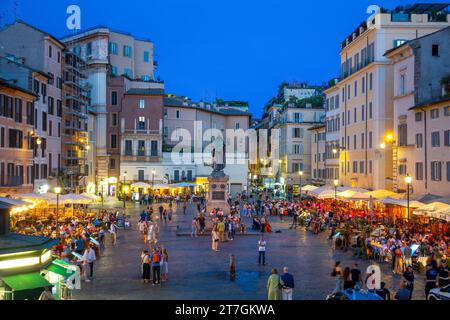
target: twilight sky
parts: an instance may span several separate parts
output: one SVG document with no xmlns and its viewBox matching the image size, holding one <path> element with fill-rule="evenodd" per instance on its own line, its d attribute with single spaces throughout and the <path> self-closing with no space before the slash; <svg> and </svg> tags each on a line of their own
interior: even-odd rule
<svg viewBox="0 0 450 320">
<path fill-rule="evenodd" d="M 294 0 L 101 0 L 0 0 L 1 24 L 14 18 L 14 2 L 18 3 L 16 11 L 17 17 L 58 37 L 71 33 L 66 29 L 66 8 L 73 3 L 81 7 L 82 29 L 98 25 L 107 25 L 111 28 L 129 32 L 138 37 L 151 39 L 155 46 L 155 57 L 159 65 L 156 72 L 166 83 L 166 92 L 188 96 L 194 100 L 213 100 L 216 96 L 224 99 L 249 101 L 252 113 L 258 118 L 266 101 L 276 94 L 278 84 L 282 81 L 306 81 L 319 84 L 336 76 L 339 70 L 339 43 L 356 28 L 358 24 L 367 18 L 366 8 L 373 3 L 387 8 L 424 1 L 386 0 L 328 0 L 316 1 Z"/>
</svg>

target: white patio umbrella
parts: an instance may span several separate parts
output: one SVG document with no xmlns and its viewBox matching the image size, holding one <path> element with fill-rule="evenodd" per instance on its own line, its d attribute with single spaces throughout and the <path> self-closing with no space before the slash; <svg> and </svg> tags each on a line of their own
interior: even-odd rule
<svg viewBox="0 0 450 320">
<path fill-rule="evenodd" d="M 135 188 L 150 188 L 151 186 L 150 184 L 143 182 L 136 182 L 130 185 L 132 186 L 130 187 Z"/>
</svg>

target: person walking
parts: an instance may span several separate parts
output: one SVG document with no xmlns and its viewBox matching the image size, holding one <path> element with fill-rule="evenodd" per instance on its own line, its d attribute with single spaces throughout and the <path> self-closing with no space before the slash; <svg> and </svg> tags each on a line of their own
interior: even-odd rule
<svg viewBox="0 0 450 320">
<path fill-rule="evenodd" d="M 95 251 L 93 249 L 91 244 L 85 251 L 83 257 L 82 256 L 82 261 L 85 267 L 84 267 L 86 274 L 85 282 L 90 282 L 93 278 L 94 262 L 96 259 Z M 89 268 L 89 274 L 88 271 L 88 266 Z"/>
<path fill-rule="evenodd" d="M 163 248 L 162 250 L 161 261 L 161 280 L 164 282 L 168 281 L 168 250 Z"/>
<path fill-rule="evenodd" d="M 410 292 L 410 295 L 409 300 L 412 300 L 412 295 L 414 288 L 414 278 L 415 278 L 412 266 L 410 265 L 408 265 L 405 272 L 403 273 L 403 277 L 406 281 L 406 290 L 407 288 Z"/>
<path fill-rule="evenodd" d="M 282 300 L 292 300 L 294 285 L 294 279 L 293 275 L 288 272 L 288 267 L 284 267 L 283 270 L 283 276 L 282 274 L 281 279 L 282 291 L 281 289 L 282 295 Z"/>
<path fill-rule="evenodd" d="M 161 259 L 161 255 L 159 251 L 159 248 L 157 248 L 157 249 L 153 251 L 152 262 L 153 281 L 153 285 L 160 284 L 160 280 L 161 264 L 160 266 Z"/>
<path fill-rule="evenodd" d="M 268 300 L 278 300 L 279 296 L 279 289 L 281 285 L 281 281 L 280 277 L 276 268 L 273 268 L 271 274 L 268 279 L 267 283 L 268 295 Z"/>
<path fill-rule="evenodd" d="M 142 279 L 143 283 L 148 283 L 150 280 L 150 271 L 151 273 L 150 266 L 150 259 L 148 250 L 144 250 L 141 255 L 141 261 Z"/>
<path fill-rule="evenodd" d="M 430 264 L 427 265 L 426 277 L 425 294 L 426 299 L 428 300 L 428 296 L 431 289 L 436 288 L 436 283 L 438 275 L 437 266 L 436 260 L 432 260 Z"/>
<path fill-rule="evenodd" d="M 218 251 L 219 234 L 216 226 L 213 226 L 212 233 L 211 231 L 212 246 L 212 250 L 217 252 Z"/>
<path fill-rule="evenodd" d="M 258 242 L 258 264 L 261 265 L 265 265 L 266 247 L 266 241 L 265 241 L 263 236 L 261 236 L 259 241 Z"/>
<path fill-rule="evenodd" d="M 113 223 L 110 224 L 110 227 L 109 231 L 111 235 L 112 245 L 114 247 L 115 247 L 117 239 L 117 229 L 115 224 Z"/>
<path fill-rule="evenodd" d="M 224 237 L 225 233 L 225 225 L 223 221 L 224 220 L 222 220 L 218 223 L 217 228 L 219 234 L 220 242 L 224 242 L 225 241 Z"/>
<path fill-rule="evenodd" d="M 332 272 L 331 275 L 336 278 L 335 283 L 335 288 L 332 293 L 334 294 L 342 291 L 343 287 L 343 274 L 342 270 L 340 266 L 340 261 L 336 261 Z"/>
<path fill-rule="evenodd" d="M 195 237 L 196 239 L 197 235 L 197 219 L 195 216 L 192 220 L 191 225 L 191 237 Z"/>
<path fill-rule="evenodd" d="M 355 263 L 353 269 L 351 269 L 350 274 L 351 272 L 352 288 L 356 287 L 354 286 L 359 283 L 360 285 L 363 283 L 362 279 L 361 272 L 358 267 L 358 265 L 359 264 Z"/>
<path fill-rule="evenodd" d="M 441 260 L 440 267 L 439 265 L 438 272 L 439 277 L 438 279 L 439 287 L 441 287 L 441 288 L 448 285 L 449 284 L 449 280 L 450 270 L 448 265 L 446 262 L 446 260 Z"/>
</svg>

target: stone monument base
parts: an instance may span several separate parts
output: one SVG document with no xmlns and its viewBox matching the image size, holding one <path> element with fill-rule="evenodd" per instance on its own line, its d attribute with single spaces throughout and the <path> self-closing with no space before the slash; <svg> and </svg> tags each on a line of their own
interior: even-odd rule
<svg viewBox="0 0 450 320">
<path fill-rule="evenodd" d="M 227 201 L 228 197 L 228 187 L 229 177 L 221 172 L 223 174 L 213 174 L 216 172 L 212 172 L 214 173 L 208 177 L 209 189 L 206 206 L 206 213 L 208 214 L 214 209 L 218 208 L 222 210 L 224 214 L 230 214 L 230 207 Z"/>
</svg>

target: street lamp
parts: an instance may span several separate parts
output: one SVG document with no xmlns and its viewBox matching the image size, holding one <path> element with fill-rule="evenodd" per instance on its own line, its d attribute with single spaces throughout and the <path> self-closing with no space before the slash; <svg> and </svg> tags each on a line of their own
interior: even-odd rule
<svg viewBox="0 0 450 320">
<path fill-rule="evenodd" d="M 299 171 L 298 173 L 300 178 L 299 188 L 300 200 L 301 202 L 302 195 L 301 190 L 302 192 L 302 181 L 303 171 Z"/>
<path fill-rule="evenodd" d="M 126 204 L 126 199 L 125 186 L 127 174 L 127 171 L 125 171 L 123 175 L 123 185 L 122 189 L 123 195 L 123 207 L 125 210 Z"/>
<path fill-rule="evenodd" d="M 58 186 L 54 188 L 54 191 L 56 195 L 56 201 L 57 199 L 56 208 L 56 236 L 58 239 L 60 235 L 59 228 L 59 196 L 62 190 L 60 186 L 59 188 Z"/>
<path fill-rule="evenodd" d="M 408 221 L 410 221 L 410 207 L 409 209 L 410 201 L 410 186 L 412 182 L 412 178 L 408 173 L 404 179 L 404 180 L 407 185 L 407 207 Z"/>
<path fill-rule="evenodd" d="M 155 169 L 152 169 L 152 190 L 154 187 L 154 177 L 156 172 Z"/>
<path fill-rule="evenodd" d="M 335 195 L 335 202 L 337 198 L 337 188 L 339 181 L 336 179 L 334 179 L 334 183 Z"/>
</svg>

